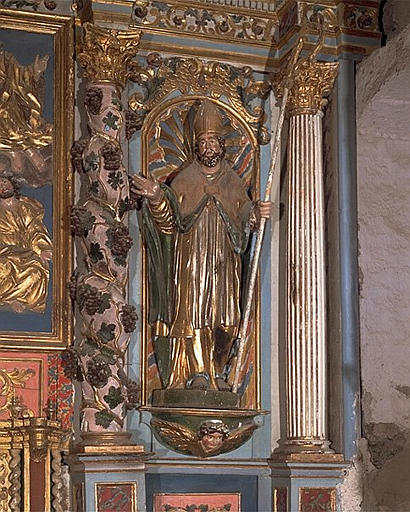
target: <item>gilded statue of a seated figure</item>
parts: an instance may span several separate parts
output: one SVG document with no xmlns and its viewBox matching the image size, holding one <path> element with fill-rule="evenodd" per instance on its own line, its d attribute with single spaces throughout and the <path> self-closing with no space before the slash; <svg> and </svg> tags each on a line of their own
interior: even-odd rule
<svg viewBox="0 0 410 512">
<path fill-rule="evenodd" d="M 20 196 L 17 184 L 11 173 L 1 173 L 0 178 L 0 308 L 20 312 L 29 311 L 41 313 L 45 312 L 49 277 L 49 262 L 52 256 L 52 243 L 43 221 L 44 209 L 40 202 L 27 196 Z"/>
</svg>

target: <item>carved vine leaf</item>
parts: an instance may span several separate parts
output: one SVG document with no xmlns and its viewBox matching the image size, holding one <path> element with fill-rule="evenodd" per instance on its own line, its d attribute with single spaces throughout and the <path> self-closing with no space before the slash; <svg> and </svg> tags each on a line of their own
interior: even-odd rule
<svg viewBox="0 0 410 512">
<path fill-rule="evenodd" d="M 122 173 L 119 171 L 111 171 L 108 175 L 108 183 L 114 190 L 118 190 L 119 186 L 123 185 L 124 182 L 122 177 Z"/>
<path fill-rule="evenodd" d="M 114 409 L 124 401 L 124 397 L 122 395 L 121 388 L 119 387 L 117 388 L 113 386 L 110 386 L 109 390 L 107 395 L 104 396 L 104 399 L 111 409 Z"/>
<path fill-rule="evenodd" d="M 112 421 L 116 420 L 116 416 L 108 411 L 104 409 L 105 410 L 98 411 L 95 415 L 95 421 L 96 425 L 99 425 L 106 429 L 108 429 Z"/>
<path fill-rule="evenodd" d="M 98 195 L 99 193 L 99 182 L 97 181 L 92 181 L 89 186 L 89 189 L 88 189 L 91 195 Z"/>
<path fill-rule="evenodd" d="M 112 104 L 120 111 L 122 111 L 122 104 L 121 99 L 115 90 L 112 93 Z"/>
<path fill-rule="evenodd" d="M 158 54 L 149 54 L 143 66 L 136 63 L 130 77 L 138 86 L 138 91 L 131 96 L 129 103 L 130 107 L 136 114 L 137 118 L 141 119 L 155 107 L 159 102 L 164 101 L 173 91 L 178 91 L 183 95 L 195 94 L 203 96 L 209 96 L 215 99 L 225 97 L 230 104 L 251 127 L 258 138 L 260 143 L 264 144 L 269 141 L 269 134 L 267 128 L 263 125 L 266 119 L 263 104 L 270 91 L 270 83 L 263 81 L 258 81 L 253 78 L 253 71 L 249 66 L 240 69 L 230 65 L 213 61 L 202 61 L 196 58 L 183 58 L 175 57 L 167 59 L 161 59 Z"/>
<path fill-rule="evenodd" d="M 89 255 L 92 263 L 96 263 L 101 260 L 103 260 L 104 256 L 101 250 L 101 245 L 97 242 L 95 243 L 90 243 Z"/>
<path fill-rule="evenodd" d="M 116 325 L 111 323 L 112 324 L 107 324 L 104 322 L 102 322 L 101 326 L 97 334 L 99 338 L 102 343 L 107 343 L 115 339 L 115 331 Z"/>
<path fill-rule="evenodd" d="M 100 354 L 101 359 L 110 365 L 114 365 L 116 362 L 116 353 L 114 350 L 107 346 L 102 346 L 100 349 L 99 356 Z"/>
<path fill-rule="evenodd" d="M 114 114 L 113 114 L 110 110 L 104 118 L 103 117 L 104 127 L 107 132 L 111 129 L 114 130 L 118 130 L 119 128 L 118 124 L 117 124 L 120 118 Z"/>
</svg>

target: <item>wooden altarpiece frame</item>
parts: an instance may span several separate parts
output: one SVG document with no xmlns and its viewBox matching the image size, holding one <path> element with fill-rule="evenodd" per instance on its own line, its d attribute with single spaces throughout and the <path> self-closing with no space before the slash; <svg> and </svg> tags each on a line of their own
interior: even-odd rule
<svg viewBox="0 0 410 512">
<path fill-rule="evenodd" d="M 62 349 L 70 344 L 72 336 L 72 315 L 67 283 L 72 270 L 73 254 L 69 223 L 70 215 L 69 209 L 72 202 L 72 177 L 70 157 L 70 151 L 73 139 L 74 43 L 74 32 L 73 19 L 68 16 L 45 14 L 4 9 L 0 9 L 0 39 L 5 52 L 20 65 L 27 66 L 33 63 L 37 55 L 48 56 L 47 68 L 44 74 L 45 99 L 44 104 L 48 101 L 49 116 L 47 120 L 52 127 L 51 136 L 51 169 L 48 183 L 49 190 L 47 203 L 43 205 L 45 217 L 49 216 L 49 230 L 52 241 L 52 254 L 47 305 L 44 313 L 47 317 L 47 321 L 39 322 L 42 328 L 37 328 L 36 322 L 22 321 L 24 314 L 7 310 L 0 313 L 9 316 L 8 325 L 0 320 L 0 347 L 7 349 Z M 14 49 L 10 49 L 9 40 L 16 40 Z M 43 314 L 31 313 L 31 316 Z"/>
</svg>

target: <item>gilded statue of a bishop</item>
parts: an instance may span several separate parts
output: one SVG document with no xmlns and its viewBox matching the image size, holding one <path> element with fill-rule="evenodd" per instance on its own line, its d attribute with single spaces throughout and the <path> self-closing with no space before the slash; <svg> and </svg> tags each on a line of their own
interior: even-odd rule
<svg viewBox="0 0 410 512">
<path fill-rule="evenodd" d="M 229 366 L 233 344 L 238 334 L 241 319 L 242 279 L 243 256 L 248 247 L 250 232 L 257 229 L 260 217 L 270 217 L 271 202 L 252 202 L 242 181 L 225 159 L 225 144 L 222 120 L 214 102 L 205 99 L 198 108 L 194 123 L 195 160 L 182 168 L 168 186 L 138 175 L 134 175 L 132 188 L 135 193 L 145 198 L 143 209 L 144 232 L 149 254 L 151 299 L 150 321 L 158 329 L 153 335 L 167 340 L 170 364 L 167 388 L 230 391 Z"/>
</svg>

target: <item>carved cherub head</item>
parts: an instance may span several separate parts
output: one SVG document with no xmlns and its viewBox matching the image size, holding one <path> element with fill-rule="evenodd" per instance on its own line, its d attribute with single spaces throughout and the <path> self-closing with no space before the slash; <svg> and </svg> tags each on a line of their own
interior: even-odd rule
<svg viewBox="0 0 410 512">
<path fill-rule="evenodd" d="M 226 424 L 219 420 L 210 420 L 201 424 L 198 433 L 198 438 L 201 445 L 205 453 L 214 451 L 220 448 L 229 435 L 229 430 Z"/>
<path fill-rule="evenodd" d="M 20 187 L 18 182 L 14 175 L 11 168 L 11 162 L 9 158 L 4 154 L 0 154 L 0 199 L 7 199 L 13 196 L 18 197 Z"/>
</svg>

